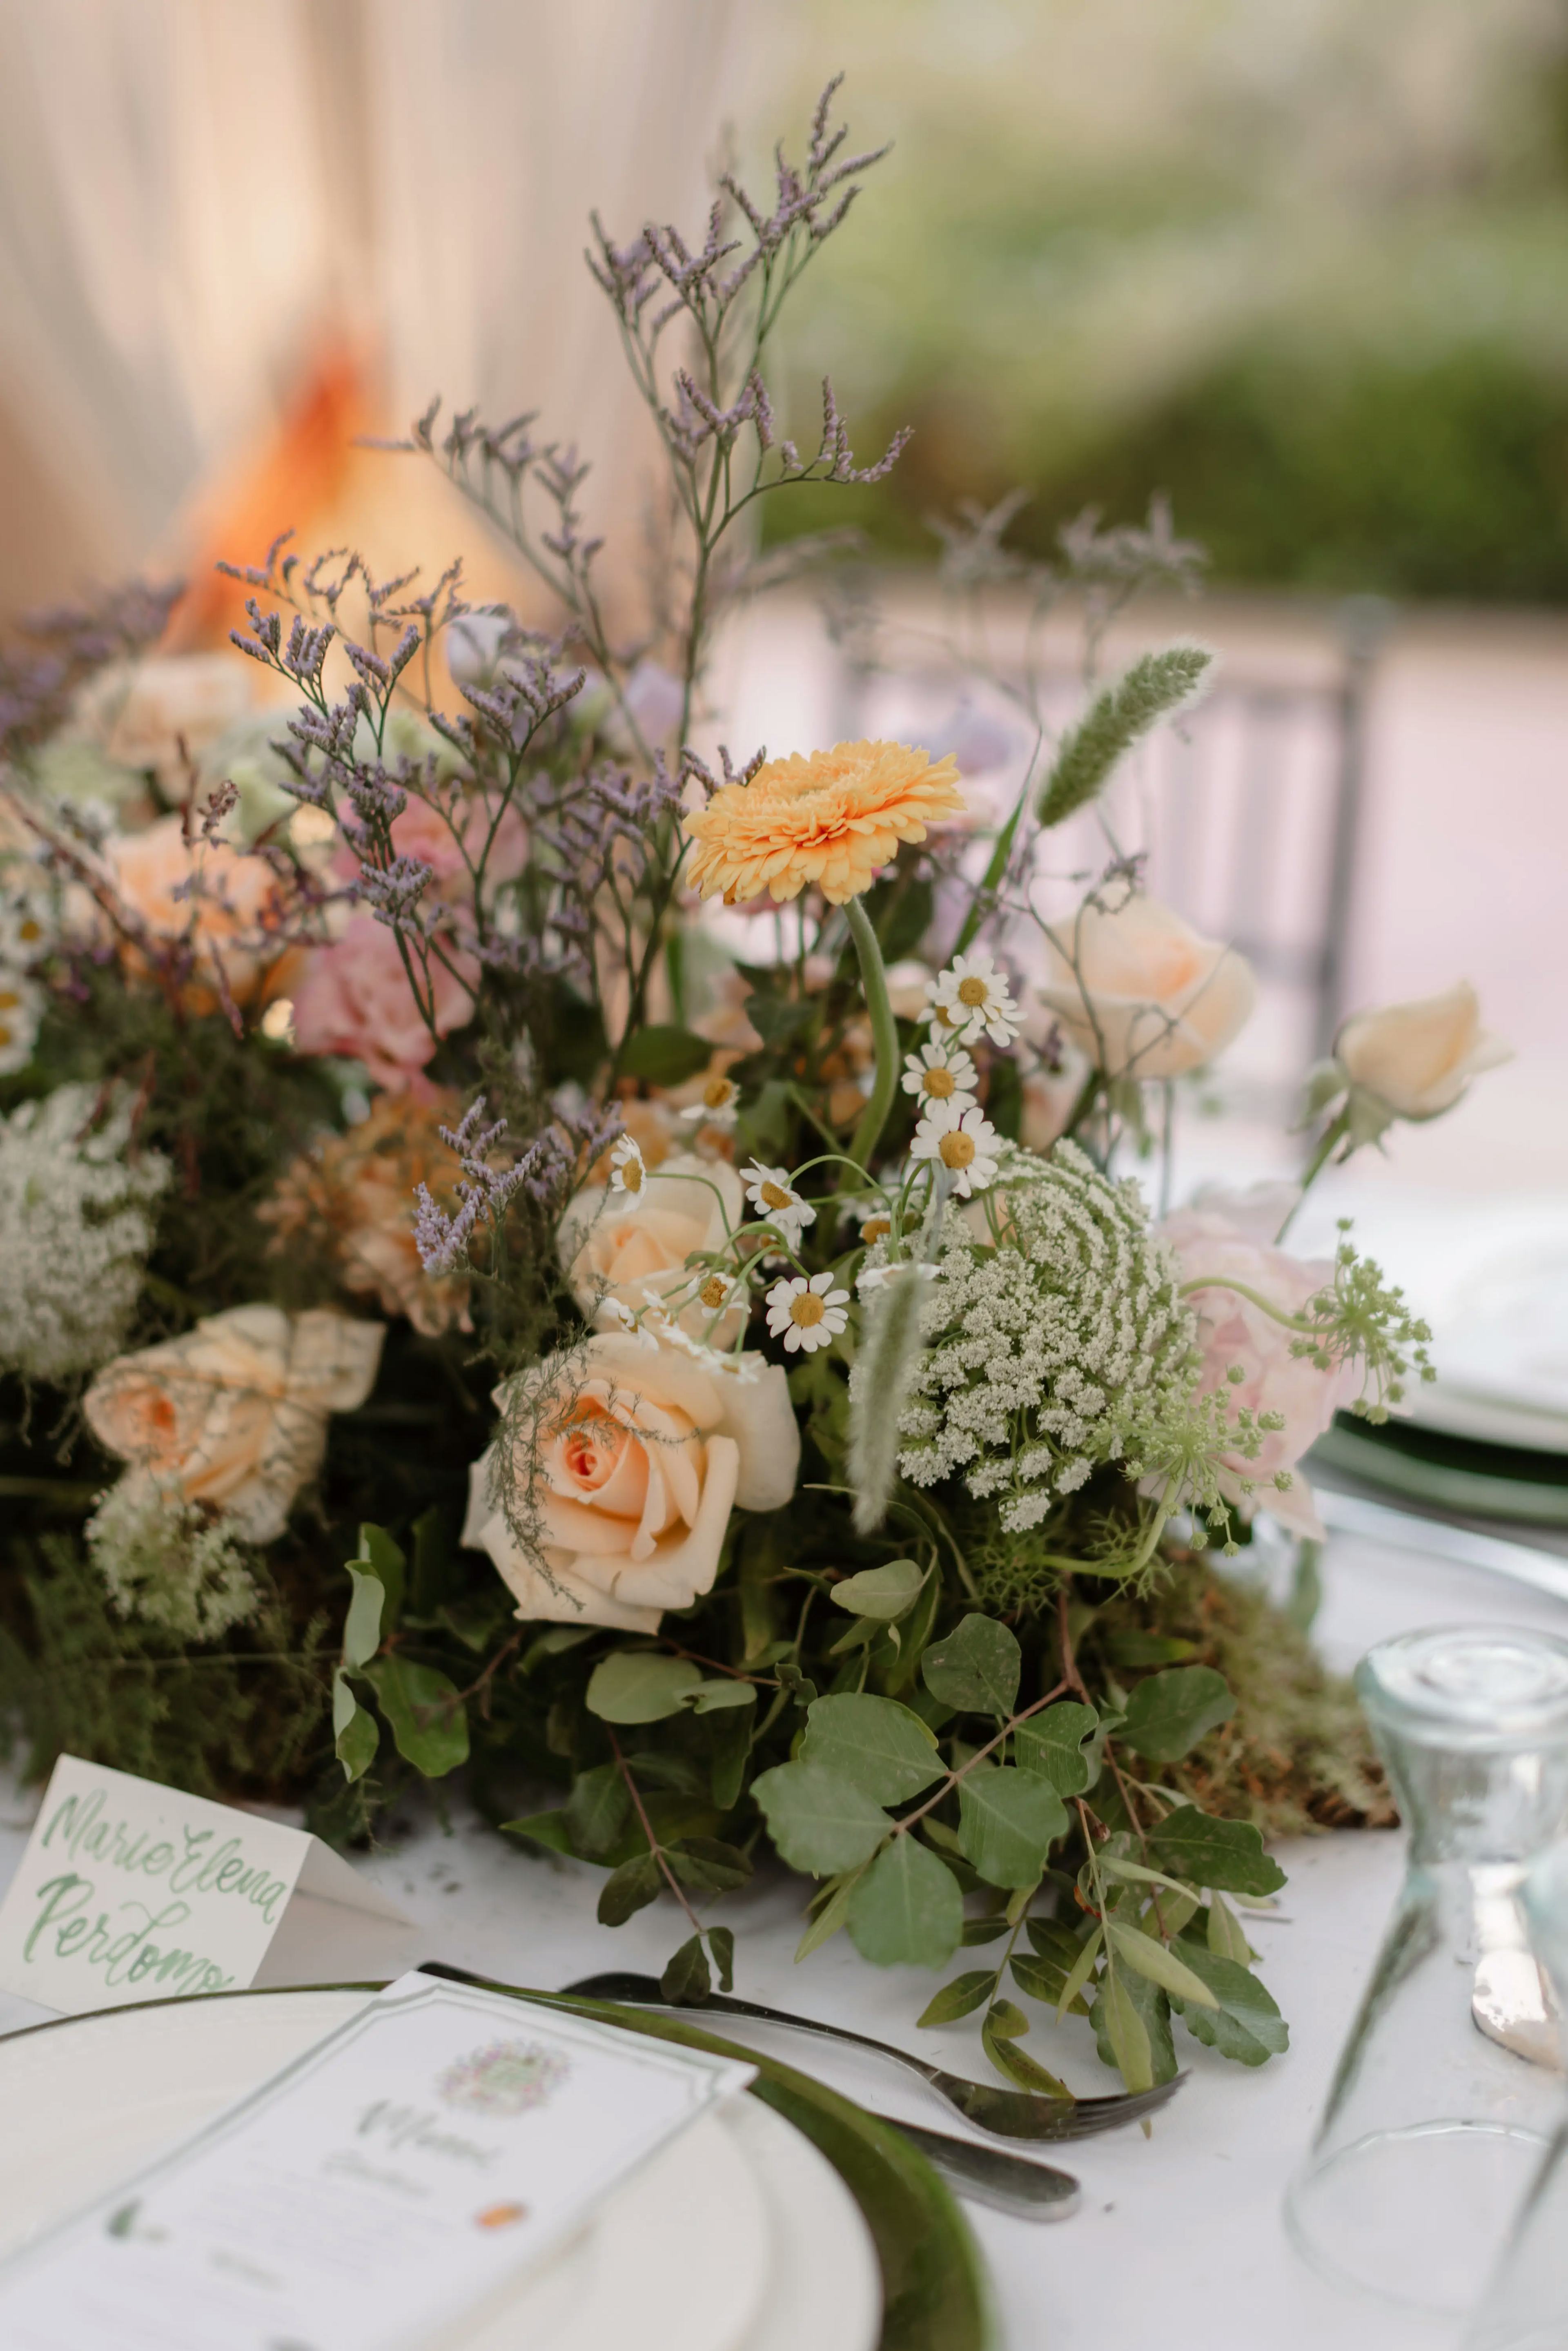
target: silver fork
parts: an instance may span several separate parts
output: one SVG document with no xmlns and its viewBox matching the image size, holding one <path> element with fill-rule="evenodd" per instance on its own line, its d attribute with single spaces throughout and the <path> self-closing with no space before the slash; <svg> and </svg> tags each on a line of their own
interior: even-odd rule
<svg viewBox="0 0 1568 2351">
<path fill-rule="evenodd" d="M 1071 2141 L 1145 2118 L 1168 2101 L 1186 2078 L 1185 2072 L 1148 2091 L 1083 2099 L 1058 2099 L 1030 2092 L 995 2087 L 953 2074 L 904 2050 L 847 2029 L 721 1994 L 712 1994 L 698 2006 L 679 2008 L 666 2001 L 656 1978 L 611 1970 L 577 1980 L 563 1989 L 571 1995 L 664 2009 L 698 2022 L 706 2013 L 737 2016 L 830 2038 L 873 2052 L 913 2072 L 975 2126 L 998 2137 L 1039 2141 Z"/>
</svg>

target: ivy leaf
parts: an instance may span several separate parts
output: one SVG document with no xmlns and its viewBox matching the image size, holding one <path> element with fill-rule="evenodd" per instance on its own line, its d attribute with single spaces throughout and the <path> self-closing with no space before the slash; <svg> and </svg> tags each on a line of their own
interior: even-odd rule
<svg viewBox="0 0 1568 2351">
<path fill-rule="evenodd" d="M 454 1683 L 438 1669 L 411 1661 L 396 1651 L 373 1660 L 363 1669 L 374 1687 L 382 1711 L 392 1728 L 397 1750 L 427 1779 L 440 1778 L 467 1761 L 469 1750 L 469 1728 L 465 1710 Z"/>
<path fill-rule="evenodd" d="M 1004 1718 L 1013 1711 L 1020 1677 L 1021 1655 L 1017 1639 L 1007 1627 L 987 1616 L 969 1614 L 952 1632 L 925 1651 L 922 1669 L 925 1684 L 936 1698 L 958 1711 L 982 1712 Z"/>
<path fill-rule="evenodd" d="M 747 1882 L 752 1874 L 750 1862 L 737 1848 L 719 1840 L 701 1835 L 690 1835 L 667 1845 L 666 1856 L 681 1883 L 699 1892 L 728 1892 Z"/>
<path fill-rule="evenodd" d="M 830 1595 L 835 1605 L 859 1616 L 890 1622 L 903 1616 L 919 1596 L 925 1576 L 916 1562 L 902 1558 L 851 1576 L 833 1586 Z"/>
<path fill-rule="evenodd" d="M 838 1771 L 812 1761 L 795 1761 L 758 1774 L 750 1790 L 766 1817 L 772 1842 L 788 1866 L 820 1876 L 834 1876 L 858 1867 L 873 1854 L 893 1825 L 886 1813 Z"/>
<path fill-rule="evenodd" d="M 382 1617 L 386 1591 L 379 1576 L 352 1563 L 346 1569 L 351 1582 L 351 1595 L 344 1624 L 342 1641 L 343 1665 L 353 1670 L 362 1669 L 375 1656 L 380 1646 Z"/>
<path fill-rule="evenodd" d="M 696 1933 L 677 1949 L 662 1973 L 660 1986 L 664 2000 L 674 2005 L 697 2005 L 706 2001 L 712 1989 L 711 1977 L 701 1935 Z"/>
<path fill-rule="evenodd" d="M 1117 1959 L 1175 1998 L 1205 2009 L 1216 2009 L 1219 2003 L 1208 1986 L 1163 1942 L 1113 1918 L 1106 1922 L 1107 1938 Z"/>
<path fill-rule="evenodd" d="M 893 1839 L 858 1882 L 847 1910 L 851 1938 L 862 1957 L 878 1965 L 907 1964 L 933 1968 L 943 1966 L 959 1944 L 963 1921 L 962 1898 L 954 1877 L 936 1855 L 909 1834 Z"/>
<path fill-rule="evenodd" d="M 1019 2046 L 1015 2036 L 1018 2027 L 1009 2032 L 1005 2025 L 1010 2016 L 1027 2032 L 1028 2022 L 1010 2002 L 1002 2001 L 983 2020 L 981 2036 L 987 2055 L 997 2070 L 1021 2088 L 1056 2099 L 1071 2101 L 1072 2095 L 1065 2085 Z"/>
<path fill-rule="evenodd" d="M 980 1766 L 969 1771 L 959 1782 L 959 1848 L 965 1857 L 988 1883 L 1010 1889 L 1033 1886 L 1042 1875 L 1051 1844 L 1067 1830 L 1067 1814 L 1061 1796 L 1046 1779 L 1009 1767 Z"/>
<path fill-rule="evenodd" d="M 945 1772 L 932 1730 L 913 1711 L 897 1701 L 872 1695 L 842 1694 L 818 1698 L 810 1707 L 802 1759 L 837 1772 L 879 1805 L 900 1802 L 926 1789 Z"/>
<path fill-rule="evenodd" d="M 1202 1666 L 1175 1668 L 1151 1676 L 1138 1685 L 1128 1702 L 1126 1716 L 1118 1736 L 1137 1752 L 1156 1762 L 1170 1763 L 1181 1759 L 1210 1730 L 1235 1714 L 1237 1702 L 1223 1677 L 1212 1668 Z"/>
<path fill-rule="evenodd" d="M 1215 2005 L 1206 2008 L 1177 2000 L 1187 2028 L 1200 2042 L 1244 2065 L 1258 2066 L 1288 2047 L 1289 2028 L 1266 1988 L 1246 1967 L 1197 1944 L 1183 1940 L 1178 1946 L 1190 1971 L 1204 1982 Z"/>
<path fill-rule="evenodd" d="M 613 1851 L 629 1822 L 632 1803 L 621 1769 L 611 1761 L 580 1772 L 574 1781 L 563 1812 L 574 1850 L 585 1859 L 600 1861 Z"/>
<path fill-rule="evenodd" d="M 1261 1896 L 1276 1892 L 1286 1884 L 1285 1875 L 1264 1852 L 1260 1830 L 1249 1823 L 1216 1819 L 1190 1804 L 1179 1807 L 1149 1832 L 1149 1844 L 1176 1876 L 1209 1889 Z"/>
<path fill-rule="evenodd" d="M 598 1663 L 589 1682 L 584 1701 L 590 1712 L 614 1724 L 642 1724 L 681 1713 L 688 1698 L 706 1680 L 701 1668 L 693 1663 L 657 1653 L 616 1651 Z"/>
<path fill-rule="evenodd" d="M 359 1706 L 341 1667 L 334 1673 L 332 1690 L 332 1718 L 336 1755 L 350 1783 L 361 1778 L 374 1760 L 379 1748 L 380 1729 L 373 1713 Z"/>
<path fill-rule="evenodd" d="M 1084 1752 L 1084 1743 L 1092 1739 L 1099 1725 L 1098 1711 L 1091 1705 L 1064 1701 L 1051 1706 L 1019 1725 L 1013 1735 L 1015 1761 L 1019 1768 L 1048 1780 L 1062 1797 L 1085 1792 L 1096 1776 L 1098 1766 L 1092 1756 Z"/>
<path fill-rule="evenodd" d="M 998 1970 L 982 1970 L 962 1973 L 936 1993 L 916 2021 L 918 2027 L 932 2028 L 952 2022 L 968 2014 L 992 1997 L 996 1988 Z"/>
<path fill-rule="evenodd" d="M 638 1910 L 655 1899 L 663 1881 L 658 1864 L 651 1851 L 634 1857 L 613 1871 L 601 1891 L 597 1909 L 598 1922 L 608 1927 L 619 1927 Z"/>
<path fill-rule="evenodd" d="M 661 1087 L 674 1087 L 708 1068 L 714 1051 L 711 1042 L 677 1025 L 652 1024 L 637 1029 L 627 1040 L 621 1057 L 621 1072 Z"/>
</svg>

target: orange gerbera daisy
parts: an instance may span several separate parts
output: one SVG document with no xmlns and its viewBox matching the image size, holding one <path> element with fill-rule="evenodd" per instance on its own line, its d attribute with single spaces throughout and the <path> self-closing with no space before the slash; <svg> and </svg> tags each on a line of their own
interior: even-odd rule
<svg viewBox="0 0 1568 2351">
<path fill-rule="evenodd" d="M 933 765 L 926 752 L 881 741 L 857 741 L 806 756 L 797 754 L 765 764 L 749 784 L 721 787 L 703 810 L 685 819 L 687 832 L 697 845 L 689 877 L 705 897 L 721 893 L 728 904 L 768 893 L 779 903 L 814 884 L 831 904 L 842 904 L 862 893 L 902 843 L 924 841 L 929 824 L 961 812 L 965 805 L 951 756 Z"/>
</svg>

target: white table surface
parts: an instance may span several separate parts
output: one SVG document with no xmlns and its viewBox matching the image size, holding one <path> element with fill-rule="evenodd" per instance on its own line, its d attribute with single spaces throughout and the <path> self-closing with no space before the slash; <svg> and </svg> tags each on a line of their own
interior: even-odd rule
<svg viewBox="0 0 1568 2351">
<path fill-rule="evenodd" d="M 1176 2034 L 1191 2078 L 1145 2140 L 1134 2128 L 1051 2152 L 1083 2181 L 1082 2209 L 1066 2223 L 1032 2225 L 967 2206 L 990 2266 L 1007 2351 L 1126 2351 L 1156 2342 L 1171 2350 L 1431 2351 L 1454 2343 L 1454 2331 L 1331 2288 L 1298 2260 L 1283 2234 L 1280 2206 L 1286 2179 L 1308 2137 L 1403 1868 L 1402 1838 L 1386 1833 L 1341 1833 L 1279 1847 L 1291 1883 L 1275 1914 L 1249 1925 L 1265 1979 L 1291 2024 L 1291 2052 L 1252 2073 Z M 368 1948 L 351 1972 L 389 1972 L 423 1958 L 442 1959 L 508 1980 L 550 1990 L 606 1967 L 657 1970 L 680 1938 L 681 1923 L 662 1902 L 612 1933 L 592 1918 L 601 1871 L 515 1849 L 459 1812 L 444 1826 L 433 1818 L 357 1865 L 401 1902 L 418 1925 L 409 1938 Z M 869 1968 L 841 1936 L 797 1969 L 800 1886 L 775 1876 L 728 1900 L 721 1913 L 737 1929 L 737 1992 L 864 2030 L 986 2079 L 974 2025 L 919 2034 L 913 2024 L 933 1985 L 923 1972 Z M 1493 1577 L 1342 1538 L 1330 1544 L 1319 1639 L 1332 1663 L 1347 1667 L 1371 1642 L 1420 1624 L 1498 1621 L 1568 1633 L 1568 1607 Z M 963 2121 L 896 2069 L 790 2034 L 757 2032 L 756 2044 L 884 2111 L 963 2134 Z M 1057 2029 L 1040 2010 L 1033 2045 L 1083 2094 L 1113 2088 L 1082 2021 Z M 0 1785 L 0 1888 L 19 1859 L 37 1798 Z M 0 2032 L 41 2020 L 46 2011 L 0 1992 Z M 263 1980 L 320 1980 L 308 1953 L 294 1952 Z M 25 2128 L 25 2116 L 5 2115 L 0 2128 Z"/>
</svg>

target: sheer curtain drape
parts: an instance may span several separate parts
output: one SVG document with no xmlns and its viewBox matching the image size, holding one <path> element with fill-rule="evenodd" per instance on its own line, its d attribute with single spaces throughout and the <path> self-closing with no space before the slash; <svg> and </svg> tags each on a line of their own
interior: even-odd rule
<svg viewBox="0 0 1568 2351">
<path fill-rule="evenodd" d="M 608 511 L 639 470 L 643 454 L 608 317 L 581 262 L 591 204 L 622 238 L 648 216 L 700 218 L 715 130 L 741 91 L 741 0 L 0 0 L 0 606 L 17 603 L 167 553 L 196 487 L 264 434 L 329 341 L 362 352 L 399 423 L 437 389 L 496 413 L 531 408 L 598 458 L 595 506 Z"/>
</svg>

